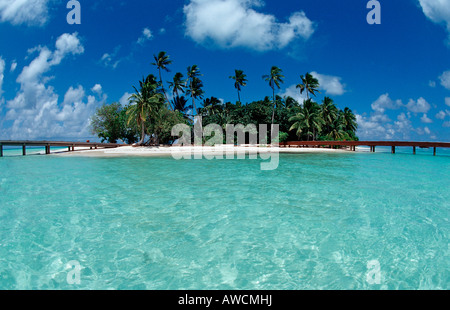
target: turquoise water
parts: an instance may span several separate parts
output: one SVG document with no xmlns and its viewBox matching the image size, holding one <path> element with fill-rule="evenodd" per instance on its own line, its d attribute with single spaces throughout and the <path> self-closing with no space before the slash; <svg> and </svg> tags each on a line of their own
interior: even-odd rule
<svg viewBox="0 0 450 310">
<path fill-rule="evenodd" d="M 441 156 L 433 157 L 425 150 L 418 155 L 375 153 L 315 154 L 281 155 L 279 168 L 274 171 L 261 171 L 259 160 L 175 160 L 171 158 L 87 158 L 44 156 L 8 157 L 0 158 L 0 289 L 307 289 L 449 289 L 449 253 L 450 155 L 438 149 Z M 81 265 L 80 284 L 68 284 L 67 277 L 72 270 L 66 263 L 76 260 Z M 379 263 L 379 282 L 367 281 L 367 275 L 371 270 L 367 263 L 374 260 Z"/>
</svg>

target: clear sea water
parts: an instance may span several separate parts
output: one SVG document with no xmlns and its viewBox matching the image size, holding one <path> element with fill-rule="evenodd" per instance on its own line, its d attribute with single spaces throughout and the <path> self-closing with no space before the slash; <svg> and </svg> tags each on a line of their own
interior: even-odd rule
<svg viewBox="0 0 450 310">
<path fill-rule="evenodd" d="M 322 289 L 450 289 L 449 262 L 450 156 L 449 151 L 438 149 L 438 156 L 433 157 L 430 150 L 419 150 L 415 157 L 408 148 L 393 155 L 379 148 L 376 153 L 312 154 L 281 155 L 279 169 L 272 171 L 260 171 L 260 160 L 175 160 L 171 158 L 97 158 L 38 156 L 8 156 L 0 159 L 0 289 L 273 289 L 277 290 Z M 67 264 L 76 260 L 81 266 L 79 284 L 69 284 L 68 277 L 74 269 Z M 374 271 L 371 261 L 379 265 L 378 279 L 369 277 Z M 6 150 L 4 155 L 18 155 L 21 150 Z"/>
</svg>

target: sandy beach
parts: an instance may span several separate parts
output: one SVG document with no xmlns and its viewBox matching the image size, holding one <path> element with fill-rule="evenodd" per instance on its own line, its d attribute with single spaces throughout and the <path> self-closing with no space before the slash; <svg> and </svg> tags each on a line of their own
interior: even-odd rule
<svg viewBox="0 0 450 310">
<path fill-rule="evenodd" d="M 213 156 L 231 154 L 256 154 L 279 153 L 341 153 L 348 152 L 348 150 L 341 149 L 341 150 L 325 148 L 289 148 L 269 147 L 263 146 L 259 147 L 255 146 L 233 146 L 223 145 L 221 146 L 212 147 L 202 146 L 175 146 L 171 147 L 163 146 L 158 147 L 154 146 L 150 147 L 137 147 L 127 146 L 111 149 L 101 149 L 93 150 L 86 148 L 75 148 L 75 152 L 52 152 L 53 155 L 62 156 L 104 157 L 144 156 L 146 157 L 159 156 L 187 156 L 190 154 L 200 154 Z"/>
</svg>

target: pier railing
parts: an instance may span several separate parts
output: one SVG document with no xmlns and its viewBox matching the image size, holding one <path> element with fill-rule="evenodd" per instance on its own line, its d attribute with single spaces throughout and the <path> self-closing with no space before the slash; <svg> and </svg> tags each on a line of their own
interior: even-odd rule
<svg viewBox="0 0 450 310">
<path fill-rule="evenodd" d="M 26 148 L 31 146 L 36 147 L 45 147 L 45 154 L 50 154 L 51 147 L 67 147 L 69 151 L 75 151 L 75 147 L 89 147 L 90 149 L 107 148 L 116 148 L 124 145 L 123 144 L 109 143 L 103 143 L 81 142 L 75 142 L 53 141 L 14 141 L 8 140 L 4 141 L 0 140 L 0 157 L 4 156 L 3 155 L 3 146 L 17 146 L 22 147 L 22 153 L 25 157 L 26 153 Z"/>
<path fill-rule="evenodd" d="M 433 148 L 433 155 L 436 155 L 436 148 L 450 148 L 450 143 L 446 142 L 422 142 L 400 141 L 291 141 L 289 142 L 280 142 L 278 146 L 283 147 L 327 147 L 337 146 L 344 147 L 349 147 L 351 151 L 356 151 L 356 146 L 369 146 L 371 152 L 375 152 L 377 146 L 387 146 L 391 147 L 391 153 L 395 154 L 396 150 L 396 147 L 412 147 L 413 151 L 413 154 L 416 154 L 416 148 Z"/>
</svg>

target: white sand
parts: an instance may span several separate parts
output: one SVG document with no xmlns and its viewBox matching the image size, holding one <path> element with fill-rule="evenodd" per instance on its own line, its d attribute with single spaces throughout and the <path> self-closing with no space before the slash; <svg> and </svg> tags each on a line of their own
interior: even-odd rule
<svg viewBox="0 0 450 310">
<path fill-rule="evenodd" d="M 127 146 L 111 149 L 101 149 L 93 150 L 80 148 L 76 148 L 76 152 L 60 152 L 56 154 L 59 156 L 76 156 L 99 157 L 112 157 L 135 156 L 177 156 L 193 154 L 201 154 L 214 156 L 228 153 L 241 154 L 284 153 L 326 153 L 347 152 L 349 151 L 324 148 L 284 148 L 260 146 L 261 147 L 251 146 L 238 146 L 240 147 L 223 145 L 222 146 L 212 147 L 190 146 L 181 147 L 177 146 L 169 147 L 137 147 Z"/>
</svg>

